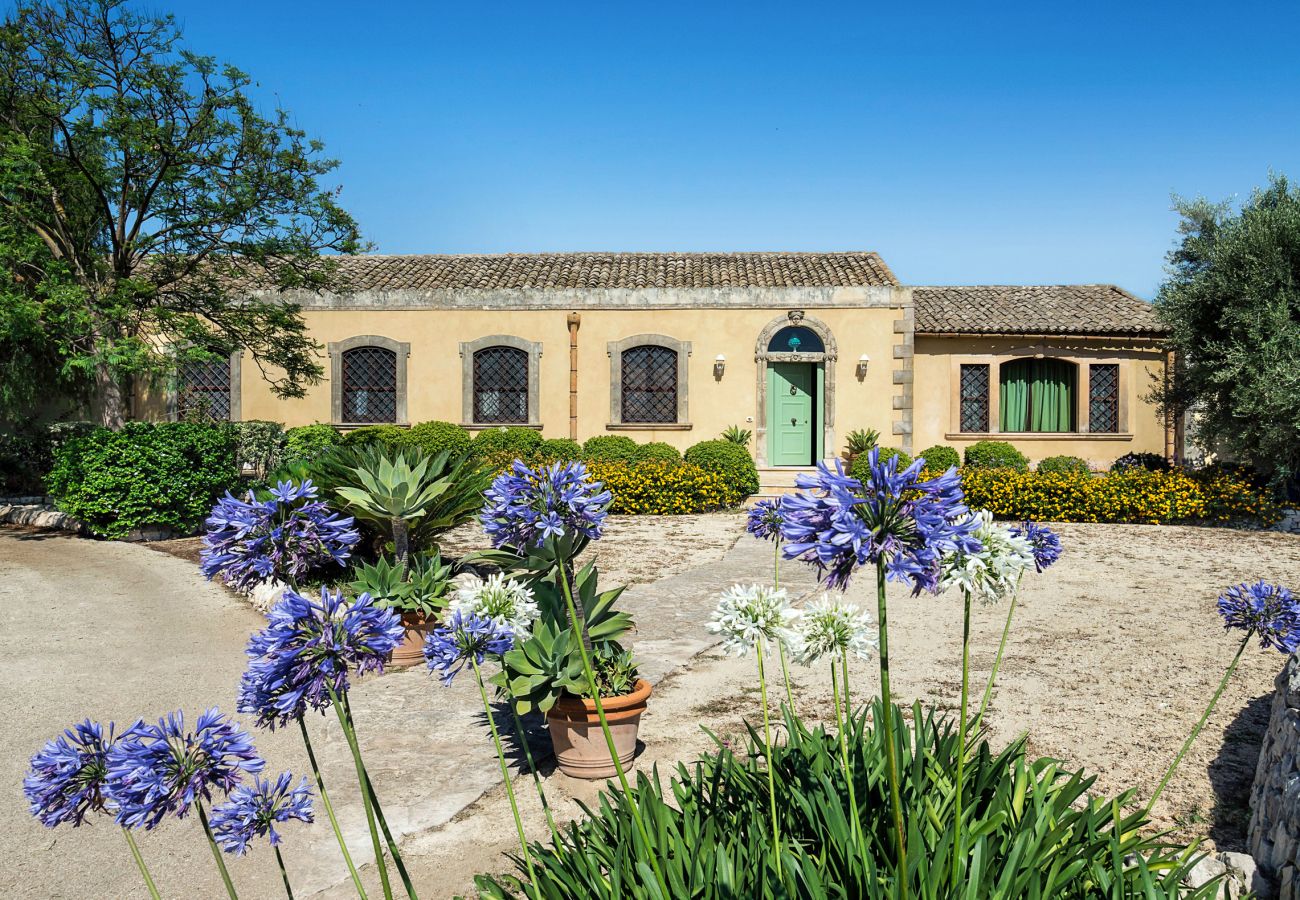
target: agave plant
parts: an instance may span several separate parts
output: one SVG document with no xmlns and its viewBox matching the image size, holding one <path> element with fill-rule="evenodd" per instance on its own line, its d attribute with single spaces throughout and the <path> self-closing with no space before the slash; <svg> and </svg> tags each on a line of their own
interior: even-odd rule
<svg viewBox="0 0 1300 900">
<path fill-rule="evenodd" d="M 752 437 L 752 431 L 736 425 L 733 425 L 726 428 L 721 435 L 721 439 L 728 442 L 747 447 Z"/>
<path fill-rule="evenodd" d="M 444 564 L 438 550 L 426 554 L 410 553 L 405 573 L 401 564 L 395 564 L 383 555 L 375 563 L 360 563 L 353 570 L 354 579 L 349 586 L 357 594 L 368 593 L 382 606 L 402 612 L 417 612 L 428 618 L 440 613 L 449 603 L 454 572 L 452 564 Z"/>
<path fill-rule="evenodd" d="M 872 428 L 852 430 L 846 436 L 846 447 L 850 456 L 856 456 L 867 453 L 879 444 L 879 430 Z"/>
</svg>

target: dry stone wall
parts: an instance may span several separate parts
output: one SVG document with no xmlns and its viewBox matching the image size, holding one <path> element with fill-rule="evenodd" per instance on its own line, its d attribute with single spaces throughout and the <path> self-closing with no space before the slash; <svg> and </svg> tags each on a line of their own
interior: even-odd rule
<svg viewBox="0 0 1300 900">
<path fill-rule="evenodd" d="M 1300 900 L 1300 654 L 1293 654 L 1277 678 L 1269 726 L 1262 746 L 1251 796 L 1252 814 L 1248 830 L 1248 848 L 1262 871 L 1275 882 L 1279 900 Z"/>
</svg>

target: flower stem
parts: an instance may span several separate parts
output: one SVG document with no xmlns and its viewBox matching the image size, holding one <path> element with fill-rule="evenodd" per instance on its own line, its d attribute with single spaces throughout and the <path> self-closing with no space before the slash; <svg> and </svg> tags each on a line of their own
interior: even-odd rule
<svg viewBox="0 0 1300 900">
<path fill-rule="evenodd" d="M 967 715 L 969 684 L 969 657 L 971 610 L 971 593 L 967 590 L 963 590 L 964 611 L 963 615 L 962 663 L 959 734 L 959 748 L 956 766 L 956 782 L 954 800 L 955 811 L 952 880 L 952 890 L 956 893 L 959 877 L 959 870 L 963 857 L 962 820 L 964 780 L 967 740 Z"/>
<path fill-rule="evenodd" d="M 757 657 L 763 713 L 764 737 L 769 798 L 775 867 L 778 880 L 782 879 L 779 827 L 778 823 L 774 782 L 774 772 L 766 683 L 763 659 L 764 653 L 764 643 L 760 637 L 757 647 Z"/>
<path fill-rule="evenodd" d="M 831 663 L 832 685 L 842 762 L 846 779 L 849 804 L 849 821 L 851 833 L 860 851 L 865 853 L 865 848 L 860 831 L 861 827 L 859 810 L 856 802 L 854 778 L 848 750 L 847 730 L 851 721 L 851 715 L 846 707 L 841 717 L 839 682 L 836 669 L 836 663 L 833 659 Z M 863 871 L 870 871 L 867 867 Z"/>
<path fill-rule="evenodd" d="M 334 686 L 327 679 L 326 684 L 333 705 L 351 752 L 361 792 L 375 859 L 385 900 L 393 900 L 393 895 L 376 821 L 371 794 L 356 735 Z"/>
<path fill-rule="evenodd" d="M 584 621 L 578 614 L 565 566 L 561 562 L 557 573 L 567 605 L 567 610 L 574 628 L 582 630 L 585 639 L 579 642 L 579 650 L 585 673 L 607 748 L 619 779 L 620 785 L 647 853 L 661 890 L 665 896 L 669 895 L 666 882 L 662 873 L 637 803 L 632 793 L 611 734 L 586 643 Z"/>
<path fill-rule="evenodd" d="M 320 771 L 303 717 L 299 716 L 297 720 L 301 731 L 308 758 L 321 800 L 355 887 L 361 900 L 367 900 L 367 896 L 338 824 L 335 813 L 324 784 L 323 777 Z"/>
<path fill-rule="evenodd" d="M 288 900 L 294 900 L 294 896 L 279 847 L 275 845 L 274 850 L 276 859 L 280 872 Z"/>
<path fill-rule="evenodd" d="M 144 880 L 152 900 L 160 900 L 160 895 L 153 879 L 146 865 L 135 840 L 129 829 L 123 827 L 122 830 L 140 872 Z"/>
<path fill-rule="evenodd" d="M 974 729 L 978 729 L 982 723 L 983 718 L 991 701 L 995 682 L 1003 660 L 1015 611 L 1018 601 L 1018 593 L 1013 593 L 996 656 L 983 694 L 979 711 L 974 721 Z"/>
<path fill-rule="evenodd" d="M 1172 777 L 1176 769 L 1203 729 L 1236 669 L 1246 647 L 1253 636 L 1255 629 L 1251 629 L 1246 634 L 1203 714 L 1184 743 L 1143 810 L 1144 817 L 1148 818 L 1156 801 Z"/>
<path fill-rule="evenodd" d="M 502 776 L 507 792 L 523 856 L 535 897 L 540 897 L 541 893 L 520 815 L 516 796 L 513 789 L 512 779 L 506 762 L 503 748 L 487 694 L 479 665 L 475 657 L 471 653 L 469 660 L 474 670 L 481 697 L 496 750 Z"/>
<path fill-rule="evenodd" d="M 560 843 L 560 836 L 533 757 L 522 721 L 513 702 L 507 700 L 507 704 L 510 709 L 514 722 L 518 739 L 523 747 L 528 766 L 547 820 L 556 848 Z"/>
<path fill-rule="evenodd" d="M 795 709 L 788 666 L 783 642 L 778 642 L 779 656 L 787 699 L 792 715 Z M 774 575 L 773 582 L 774 590 L 780 588 L 779 571 L 781 540 L 778 534 L 774 541 Z"/>
<path fill-rule="evenodd" d="M 899 781 L 899 771 L 893 721 L 893 712 L 889 676 L 888 636 L 885 559 L 883 552 L 877 559 L 877 590 L 879 634 L 879 663 L 881 683 L 882 712 L 880 726 L 884 732 L 891 807 L 896 836 L 897 858 L 897 878 L 898 896 L 903 900 L 909 896 L 908 871 L 905 828 L 903 820 Z"/>
<path fill-rule="evenodd" d="M 227 893 L 231 900 L 237 900 L 237 894 L 219 848 L 212 833 L 208 817 L 201 802 L 196 804 L 199 817 Z"/>
</svg>

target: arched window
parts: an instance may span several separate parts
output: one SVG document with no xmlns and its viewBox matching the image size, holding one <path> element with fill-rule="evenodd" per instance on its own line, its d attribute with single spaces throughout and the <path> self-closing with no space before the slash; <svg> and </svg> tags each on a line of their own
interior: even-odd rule
<svg viewBox="0 0 1300 900">
<path fill-rule="evenodd" d="M 176 399 L 176 411 L 179 418 L 198 418 L 216 421 L 230 421 L 232 409 L 232 385 L 231 358 L 224 356 L 216 358 L 188 361 L 181 364 L 178 376 Z"/>
<path fill-rule="evenodd" d="M 1000 431 L 1005 432 L 1074 432 L 1076 425 L 1076 401 L 1077 365 L 1064 360 L 1047 358 L 1030 358 L 1007 361 L 1000 366 Z"/>
<path fill-rule="evenodd" d="M 527 424 L 529 420 L 529 354 L 524 350 L 508 346 L 489 346 L 473 352 L 473 422 L 485 424 Z"/>
<path fill-rule="evenodd" d="M 777 353 L 824 353 L 824 345 L 820 336 L 813 330 L 804 326 L 790 325 L 782 328 L 775 333 L 769 342 L 767 351 Z"/>
<path fill-rule="evenodd" d="M 621 355 L 622 377 L 621 381 L 622 397 L 621 422 L 626 423 L 676 423 L 678 410 L 678 352 L 667 347 L 652 345 L 642 345 L 624 349 Z"/>
<path fill-rule="evenodd" d="M 376 346 L 360 346 L 342 352 L 341 369 L 342 421 L 348 423 L 397 423 L 397 355 L 393 350 Z"/>
</svg>

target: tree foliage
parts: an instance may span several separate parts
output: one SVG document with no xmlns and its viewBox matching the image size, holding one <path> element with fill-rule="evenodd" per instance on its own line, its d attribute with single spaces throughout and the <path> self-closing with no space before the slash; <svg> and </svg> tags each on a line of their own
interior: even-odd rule
<svg viewBox="0 0 1300 900">
<path fill-rule="evenodd" d="M 0 350 L 39 332 L 44 340 L 28 344 L 33 360 L 53 369 L 63 387 L 93 387 L 106 424 L 119 425 L 126 411 L 123 387 L 132 377 L 170 371 L 181 360 L 246 349 L 279 396 L 298 396 L 323 373 L 299 310 L 276 295 L 280 289 L 332 287 L 338 273 L 325 254 L 358 250 L 356 224 L 318 180 L 337 167 L 282 111 L 260 113 L 246 92 L 251 80 L 242 71 L 185 49 L 173 18 L 137 15 L 117 0 L 67 3 L 22 5 L 0 26 L 0 312 Z M 7 381 L 0 402 L 13 411 L 41 381 Z"/>
<path fill-rule="evenodd" d="M 1170 276 L 1160 289 L 1154 306 L 1171 331 L 1171 343 L 1178 355 L 1174 379 L 1156 389 L 1156 398 L 1172 411 L 1196 410 L 1201 438 L 1281 481 L 1300 475 L 1300 192 L 1279 175 L 1234 212 L 1230 205 L 1201 199 L 1176 201 L 1182 240 L 1170 256 Z"/>
</svg>

